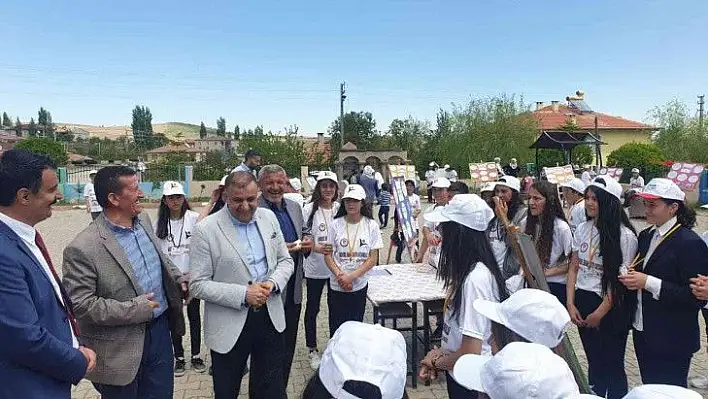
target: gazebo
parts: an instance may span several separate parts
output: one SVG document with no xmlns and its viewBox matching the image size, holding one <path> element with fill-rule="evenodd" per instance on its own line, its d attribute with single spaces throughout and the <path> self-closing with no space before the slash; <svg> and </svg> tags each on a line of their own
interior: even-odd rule
<svg viewBox="0 0 708 399">
<path fill-rule="evenodd" d="M 537 140 L 529 147 L 536 150 L 536 165 L 538 165 L 538 149 L 554 149 L 564 151 L 566 163 L 570 164 L 572 160 L 572 152 L 574 148 L 580 145 L 590 145 L 595 147 L 595 157 L 601 168 L 602 166 L 602 159 L 600 146 L 606 144 L 599 139 L 599 137 L 589 131 L 576 131 L 552 130 L 543 130 Z"/>
</svg>

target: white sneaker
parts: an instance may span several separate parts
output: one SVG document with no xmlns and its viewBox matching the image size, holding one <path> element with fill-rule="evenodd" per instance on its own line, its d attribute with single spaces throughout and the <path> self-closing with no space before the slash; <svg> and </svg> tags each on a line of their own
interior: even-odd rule
<svg viewBox="0 0 708 399">
<path fill-rule="evenodd" d="M 689 378 L 689 385 L 695 388 L 704 389 L 708 388 L 708 377 L 702 376 L 697 376 Z"/>
<path fill-rule="evenodd" d="M 310 364 L 310 366 L 312 370 L 318 370 L 319 366 L 320 366 L 321 360 L 320 356 L 317 350 L 313 350 L 309 352 Z"/>
</svg>

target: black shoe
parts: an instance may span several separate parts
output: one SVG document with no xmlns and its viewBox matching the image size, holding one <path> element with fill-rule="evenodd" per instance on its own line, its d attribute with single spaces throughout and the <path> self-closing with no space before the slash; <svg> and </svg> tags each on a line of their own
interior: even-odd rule
<svg viewBox="0 0 708 399">
<path fill-rule="evenodd" d="M 174 376 L 176 377 L 180 377 L 184 375 L 186 371 L 185 368 L 186 363 L 184 359 L 179 359 L 179 358 L 175 360 L 174 372 Z"/>
<path fill-rule="evenodd" d="M 204 362 L 201 358 L 197 357 L 193 357 L 191 360 L 191 366 L 194 371 L 198 373 L 203 373 L 206 371 L 206 367 Z"/>
<path fill-rule="evenodd" d="M 212 366 L 209 366 L 208 373 L 208 375 L 213 375 L 213 370 Z"/>
</svg>

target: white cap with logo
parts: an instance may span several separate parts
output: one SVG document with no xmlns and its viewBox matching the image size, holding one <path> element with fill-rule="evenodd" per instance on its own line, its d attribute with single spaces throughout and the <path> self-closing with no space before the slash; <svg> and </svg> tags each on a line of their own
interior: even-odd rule
<svg viewBox="0 0 708 399">
<path fill-rule="evenodd" d="M 571 320 L 567 310 L 554 295 L 541 290 L 526 288 L 517 291 L 501 303 L 480 299 L 474 301 L 473 306 L 479 313 L 496 322 L 505 326 L 527 340 L 531 342 L 553 348 L 560 344 L 571 324 Z"/>
<path fill-rule="evenodd" d="M 366 194 L 365 190 L 361 185 L 357 184 L 349 184 L 346 188 L 342 197 L 344 199 L 353 199 L 361 201 L 366 198 Z"/>
<path fill-rule="evenodd" d="M 292 178 L 288 180 L 290 184 L 293 189 L 299 192 L 302 188 L 302 184 L 299 178 Z"/>
<path fill-rule="evenodd" d="M 698 399 L 703 397 L 699 393 L 682 387 L 669 385 L 655 384 L 648 384 L 635 387 L 623 398 L 626 399 L 680 399 Z"/>
<path fill-rule="evenodd" d="M 494 212 L 485 201 L 475 194 L 458 194 L 445 206 L 436 208 L 432 211 L 424 214 L 424 220 L 435 223 L 450 222 L 455 222 L 477 231 L 484 231 L 488 228 L 489 223 L 494 217 Z"/>
<path fill-rule="evenodd" d="M 484 185 L 481 190 L 482 194 L 484 192 L 494 192 L 496 183 L 492 182 L 491 182 Z"/>
<path fill-rule="evenodd" d="M 335 183 L 338 183 L 337 176 L 335 172 L 329 171 L 321 171 L 317 174 L 316 178 L 317 182 L 324 180 L 329 180 Z"/>
<path fill-rule="evenodd" d="M 560 187 L 570 188 L 571 189 L 581 194 L 585 192 L 586 186 L 584 182 L 580 179 L 576 177 L 566 182 L 561 184 Z"/>
<path fill-rule="evenodd" d="M 219 187 L 220 186 L 222 187 L 226 185 L 226 179 L 227 179 L 229 175 L 225 175 L 225 177 L 224 175 L 220 181 Z"/>
<path fill-rule="evenodd" d="M 508 176 L 503 176 L 499 178 L 499 179 L 496 183 L 496 185 L 500 185 L 505 186 L 517 192 L 520 192 L 520 188 L 521 186 L 520 181 L 518 178 L 511 176 L 506 175 Z"/>
<path fill-rule="evenodd" d="M 594 178 L 588 185 L 588 187 L 596 187 L 612 195 L 618 199 L 621 199 L 623 189 L 619 182 L 618 182 L 613 178 L 608 175 L 602 175 Z"/>
<path fill-rule="evenodd" d="M 166 181 L 163 185 L 163 189 L 162 196 L 181 195 L 185 195 L 185 193 L 183 187 L 179 182 L 173 181 Z"/>
<path fill-rule="evenodd" d="M 449 188 L 451 183 L 450 182 L 447 178 L 443 177 L 439 177 L 434 180 L 434 181 L 432 185 L 433 188 L 445 188 L 445 189 Z"/>
<path fill-rule="evenodd" d="M 379 388 L 381 392 L 381 399 L 400 399 L 404 393 L 407 376 L 407 356 L 405 339 L 400 332 L 375 324 L 369 324 L 352 321 L 348 321 L 341 325 L 330 340 L 323 354 L 319 370 L 319 376 L 325 388 L 334 398 L 351 399 L 360 399 L 345 390 L 344 386 L 347 381 L 359 381 L 369 383 Z"/>
<path fill-rule="evenodd" d="M 579 397 L 580 393 L 572 372 L 563 358 L 555 354 L 547 347 L 539 344 L 518 342 L 511 342 L 492 357 L 470 354 L 461 356 L 455 364 L 453 374 L 456 381 L 468 389 L 486 393 L 492 399 L 545 398 L 570 398 Z"/>
<path fill-rule="evenodd" d="M 631 173 L 639 173 L 639 169 L 637 168 L 632 168 Z"/>
<path fill-rule="evenodd" d="M 685 201 L 685 194 L 672 180 L 664 178 L 654 178 L 647 184 L 641 193 L 636 193 L 636 195 L 642 198 L 650 200 L 661 199 L 667 199 L 681 201 Z"/>
</svg>

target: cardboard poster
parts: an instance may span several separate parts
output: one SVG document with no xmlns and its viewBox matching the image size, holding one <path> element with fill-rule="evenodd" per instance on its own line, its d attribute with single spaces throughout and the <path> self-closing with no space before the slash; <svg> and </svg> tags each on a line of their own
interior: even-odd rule
<svg viewBox="0 0 708 399">
<path fill-rule="evenodd" d="M 548 181 L 554 184 L 561 184 L 569 181 L 573 179 L 574 177 L 573 169 L 571 165 L 564 165 L 566 166 L 550 167 L 544 167 L 543 171 Z"/>
<path fill-rule="evenodd" d="M 497 181 L 500 177 L 499 172 L 494 162 L 486 162 L 482 163 L 470 163 L 469 166 L 471 179 L 473 183 L 478 184 L 485 184 L 489 182 Z"/>
<path fill-rule="evenodd" d="M 417 236 L 416 229 L 416 222 L 413 216 L 412 211 L 408 197 L 404 178 L 400 176 L 392 178 L 393 198 L 397 210 L 398 220 L 405 238 L 408 243 Z"/>
<path fill-rule="evenodd" d="M 700 182 L 700 178 L 704 170 L 704 165 L 700 164 L 675 162 L 671 167 L 671 170 L 667 173 L 667 178 L 671 180 L 676 184 L 684 191 L 694 191 Z"/>
<path fill-rule="evenodd" d="M 604 167 L 600 169 L 600 175 L 607 175 L 618 181 L 621 177 L 624 169 L 622 168 L 606 167 Z"/>
<path fill-rule="evenodd" d="M 396 177 L 404 177 L 405 180 L 411 180 L 416 181 L 417 179 L 415 165 L 389 165 L 388 168 L 389 168 L 390 176 L 392 179 Z"/>
</svg>

